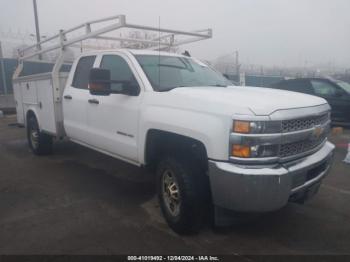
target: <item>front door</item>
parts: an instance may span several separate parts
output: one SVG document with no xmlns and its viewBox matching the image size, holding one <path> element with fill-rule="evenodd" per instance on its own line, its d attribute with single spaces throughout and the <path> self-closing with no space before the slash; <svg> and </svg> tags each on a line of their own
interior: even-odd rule
<svg viewBox="0 0 350 262">
<path fill-rule="evenodd" d="M 106 152 L 134 162 L 138 162 L 137 153 L 138 131 L 139 109 L 141 101 L 142 92 L 134 96 L 119 94 L 120 90 L 131 84 L 137 87 L 141 92 L 139 82 L 135 79 L 137 78 L 136 71 L 132 69 L 131 63 L 129 63 L 128 58 L 123 55 L 118 55 L 113 54 L 101 56 L 100 68 L 109 69 L 111 73 L 111 80 L 120 82 L 111 84 L 112 94 L 108 96 L 90 95 L 88 110 L 88 122 L 91 139 L 93 146 Z"/>
</svg>

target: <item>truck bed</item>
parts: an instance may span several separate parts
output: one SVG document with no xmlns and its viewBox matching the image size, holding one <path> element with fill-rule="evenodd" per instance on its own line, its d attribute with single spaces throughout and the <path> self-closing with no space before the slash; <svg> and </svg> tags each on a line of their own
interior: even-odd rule
<svg viewBox="0 0 350 262">
<path fill-rule="evenodd" d="M 53 83 L 52 73 L 45 73 L 21 77 L 14 79 L 13 84 L 14 94 L 17 113 L 17 120 L 18 124 L 25 125 L 26 123 L 26 117 L 25 112 L 31 110 L 35 113 L 39 123 L 40 123 L 40 129 L 45 132 L 57 136 L 64 136 L 62 106 L 61 99 L 65 83 L 68 77 L 68 73 L 64 72 L 60 72 L 59 77 L 59 86 L 55 89 Z"/>
</svg>

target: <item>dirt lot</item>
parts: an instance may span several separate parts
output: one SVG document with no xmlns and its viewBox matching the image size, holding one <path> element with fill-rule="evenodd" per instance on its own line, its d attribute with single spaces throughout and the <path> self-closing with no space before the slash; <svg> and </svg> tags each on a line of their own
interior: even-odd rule
<svg viewBox="0 0 350 262">
<path fill-rule="evenodd" d="M 330 138 L 337 146 L 334 164 L 331 173 L 325 180 L 318 195 L 304 205 L 290 204 L 280 211 L 265 215 L 250 225 L 231 227 L 215 231 L 208 226 L 197 235 L 184 237 L 179 236 L 172 232 L 163 221 L 155 196 L 152 177 L 143 171 L 124 163 L 69 142 L 62 142 L 55 145 L 55 154 L 47 157 L 36 157 L 29 152 L 25 136 L 25 130 L 8 124 L 16 122 L 14 117 L 0 118 L 0 254 L 179 254 L 234 254 L 238 256 L 248 254 L 350 254 L 350 166 L 342 162 L 345 156 L 347 144 L 350 140 L 350 131 Z"/>
</svg>

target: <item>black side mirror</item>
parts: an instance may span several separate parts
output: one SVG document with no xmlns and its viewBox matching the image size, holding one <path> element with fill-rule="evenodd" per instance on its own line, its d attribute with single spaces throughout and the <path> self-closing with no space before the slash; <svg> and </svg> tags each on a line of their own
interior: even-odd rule
<svg viewBox="0 0 350 262">
<path fill-rule="evenodd" d="M 111 75 L 110 70 L 106 69 L 97 68 L 93 68 L 90 70 L 89 79 L 89 88 L 90 94 L 94 95 L 107 96 L 111 94 Z"/>
</svg>

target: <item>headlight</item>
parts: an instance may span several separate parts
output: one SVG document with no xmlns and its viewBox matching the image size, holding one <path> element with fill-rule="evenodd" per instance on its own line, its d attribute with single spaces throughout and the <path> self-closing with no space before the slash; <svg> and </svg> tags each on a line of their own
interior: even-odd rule
<svg viewBox="0 0 350 262">
<path fill-rule="evenodd" d="M 251 146 L 251 157 L 257 158 L 266 157 L 276 157 L 279 151 L 279 146 L 277 145 L 257 145 L 255 146 Z"/>
<path fill-rule="evenodd" d="M 233 132 L 237 133 L 248 134 L 257 134 L 280 133 L 281 131 L 281 121 L 247 121 L 235 120 L 233 123 L 233 129 L 232 127 Z"/>
<path fill-rule="evenodd" d="M 239 158 L 259 158 L 276 157 L 279 152 L 279 143 L 273 144 L 264 141 L 264 135 L 272 134 L 276 134 L 277 138 L 281 132 L 281 121 L 250 121 L 234 120 L 232 129 L 231 140 L 231 156 Z"/>
<path fill-rule="evenodd" d="M 231 156 L 235 157 L 246 158 L 256 158 L 269 157 L 273 157 L 277 156 L 279 148 L 278 145 L 244 145 L 232 144 Z"/>
</svg>

